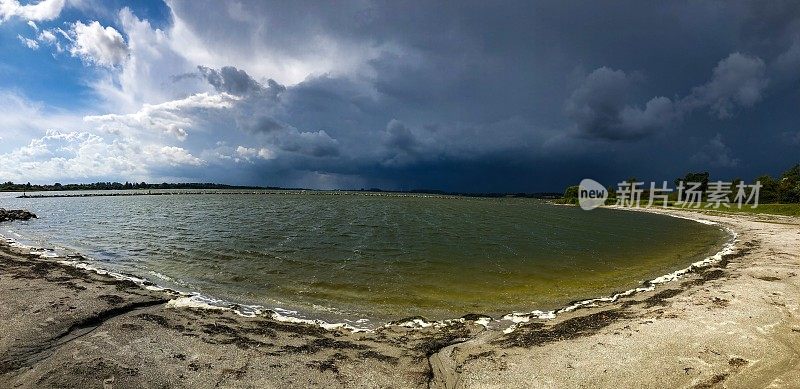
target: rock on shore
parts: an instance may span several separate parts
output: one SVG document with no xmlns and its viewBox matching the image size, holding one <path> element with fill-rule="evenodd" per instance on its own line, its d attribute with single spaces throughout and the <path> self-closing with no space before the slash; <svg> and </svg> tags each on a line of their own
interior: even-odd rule
<svg viewBox="0 0 800 389">
<path fill-rule="evenodd" d="M 29 220 L 32 218 L 37 218 L 37 216 L 30 212 L 22 210 L 7 210 L 0 207 L 0 222 L 10 221 L 17 220 Z"/>
</svg>

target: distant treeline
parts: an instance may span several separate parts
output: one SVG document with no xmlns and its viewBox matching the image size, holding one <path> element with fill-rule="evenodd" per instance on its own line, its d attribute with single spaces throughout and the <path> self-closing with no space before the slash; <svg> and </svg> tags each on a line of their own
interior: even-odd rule
<svg viewBox="0 0 800 389">
<path fill-rule="evenodd" d="M 0 191 L 11 192 L 62 191 L 79 191 L 83 190 L 90 191 L 115 190 L 158 189 L 245 189 L 268 190 L 308 190 L 310 189 L 267 186 L 243 186 L 209 183 L 163 183 L 155 184 L 143 182 L 138 183 L 134 182 L 100 182 L 85 184 L 67 184 L 55 183 L 51 185 L 35 185 L 30 183 L 22 184 L 10 182 L 0 183 Z M 512 193 L 494 192 L 490 193 L 470 192 L 451 192 L 439 190 L 422 189 L 406 190 L 384 190 L 379 188 L 361 189 L 353 191 L 367 192 L 414 193 L 470 197 L 508 197 L 525 198 L 556 199 L 562 197 L 559 192 Z"/>
<path fill-rule="evenodd" d="M 27 191 L 62 191 L 85 190 L 125 190 L 148 189 L 278 189 L 274 188 L 251 186 L 239 186 L 209 183 L 167 183 L 153 184 L 144 182 L 138 183 L 124 182 L 126 183 L 114 182 L 101 182 L 85 184 L 63 184 L 57 183 L 50 185 L 18 184 L 11 181 L 0 184 L 0 191 L 22 192 Z"/>
<path fill-rule="evenodd" d="M 755 179 L 763 185 L 759 191 L 759 203 L 763 204 L 770 203 L 800 203 L 800 164 L 797 164 L 782 173 L 779 177 L 775 178 L 769 175 L 762 175 Z M 685 183 L 692 182 L 702 183 L 699 188 L 704 194 L 708 189 L 708 183 L 714 181 L 722 181 L 731 183 L 732 194 L 728 196 L 732 202 L 737 190 L 737 184 L 743 181 L 739 178 L 731 179 L 711 179 L 709 172 L 691 172 L 680 178 L 674 179 L 672 191 L 669 195 L 671 201 L 677 200 L 677 193 L 676 188 L 681 180 Z M 567 187 L 559 202 L 566 203 L 577 203 L 578 193 L 578 185 Z M 617 186 L 610 186 L 607 188 L 609 195 L 608 203 L 615 203 Z M 643 187 L 642 199 L 649 198 L 650 183 L 648 181 Z M 637 182 L 637 178 L 630 178 L 619 182 Z M 752 186 L 756 181 L 744 183 Z M 655 186 L 661 187 L 658 181 Z"/>
</svg>

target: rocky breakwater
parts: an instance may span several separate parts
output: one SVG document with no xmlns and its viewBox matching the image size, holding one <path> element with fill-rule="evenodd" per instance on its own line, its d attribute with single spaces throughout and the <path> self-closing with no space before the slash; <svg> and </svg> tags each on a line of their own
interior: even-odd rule
<svg viewBox="0 0 800 389">
<path fill-rule="evenodd" d="M 17 220 L 29 220 L 32 218 L 37 218 L 37 216 L 30 212 L 22 210 L 7 210 L 0 207 L 0 222 L 12 221 Z"/>
</svg>

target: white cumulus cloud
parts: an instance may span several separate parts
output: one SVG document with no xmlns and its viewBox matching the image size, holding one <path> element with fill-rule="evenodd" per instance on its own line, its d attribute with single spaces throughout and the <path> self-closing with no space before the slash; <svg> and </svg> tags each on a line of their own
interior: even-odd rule
<svg viewBox="0 0 800 389">
<path fill-rule="evenodd" d="M 161 165 L 177 166 L 182 165 L 201 166 L 205 164 L 203 160 L 194 156 L 186 150 L 180 147 L 172 146 L 163 146 L 153 145 L 144 148 L 144 156 L 148 158 L 148 159 Z"/>
<path fill-rule="evenodd" d="M 87 123 L 95 125 L 101 130 L 109 133 L 122 134 L 140 134 L 143 130 L 145 133 L 154 131 L 171 135 L 180 140 L 185 140 L 188 135 L 188 131 L 194 124 L 193 115 L 197 110 L 218 109 L 230 108 L 237 98 L 227 94 L 211 95 L 203 93 L 190 96 L 186 98 L 153 105 L 145 103 L 140 110 L 131 114 L 111 114 L 85 117 L 84 119 Z"/>
<path fill-rule="evenodd" d="M 38 35 L 37 39 L 41 41 L 44 41 L 49 43 L 53 43 L 57 41 L 57 39 L 55 35 L 52 31 L 48 30 L 44 30 Z"/>
<path fill-rule="evenodd" d="M 0 159 L 6 162 L 0 166 L 0 178 L 15 181 L 50 182 L 55 180 L 77 182 L 114 179 L 123 180 L 135 179 L 140 180 L 158 178 L 153 172 L 166 167 L 194 167 L 203 166 L 206 162 L 180 147 L 163 145 L 154 143 L 145 143 L 133 138 L 116 139 L 108 141 L 99 135 L 84 131 L 63 132 L 49 129 L 44 136 L 32 139 L 29 143 L 4 154 L 0 154 Z"/>
<path fill-rule="evenodd" d="M 6 21 L 14 17 L 18 17 L 25 20 L 32 21 L 46 21 L 56 19 L 60 14 L 65 4 L 65 0 L 45 0 L 34 3 L 22 5 L 18 0 L 2 0 L 0 3 L 0 20 Z"/>
<path fill-rule="evenodd" d="M 257 158 L 266 160 L 275 158 L 274 152 L 267 148 L 251 148 L 239 145 L 235 151 L 237 156 L 242 159 L 249 161 Z"/>
<path fill-rule="evenodd" d="M 23 36 L 18 34 L 17 37 L 24 45 L 33 50 L 37 50 L 39 47 L 38 41 L 24 37 Z"/>
<path fill-rule="evenodd" d="M 71 31 L 71 35 L 72 43 L 68 49 L 73 56 L 81 58 L 84 62 L 100 66 L 111 67 L 124 63 L 128 56 L 129 50 L 124 38 L 117 30 L 110 26 L 104 27 L 97 21 L 86 24 L 78 21 L 73 24 Z"/>
</svg>

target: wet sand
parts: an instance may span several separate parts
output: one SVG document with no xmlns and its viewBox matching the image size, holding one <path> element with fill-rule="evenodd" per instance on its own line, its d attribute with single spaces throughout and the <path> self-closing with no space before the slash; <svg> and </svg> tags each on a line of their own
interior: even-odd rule
<svg viewBox="0 0 800 389">
<path fill-rule="evenodd" d="M 395 325 L 364 333 L 325 329 L 312 325 L 281 322 L 268 317 L 245 318 L 230 311 L 176 307 L 170 294 L 147 290 L 134 283 L 74 268 L 0 243 L 0 387 L 265 387 L 445 387 L 449 388 L 524 387 L 798 387 L 800 380 L 800 219 L 787 217 L 669 212 L 718 222 L 738 232 L 737 252 L 725 256 L 720 263 L 620 301 L 561 314 L 554 320 L 533 320 L 508 333 L 468 320 L 439 328 L 411 329 Z"/>
</svg>

